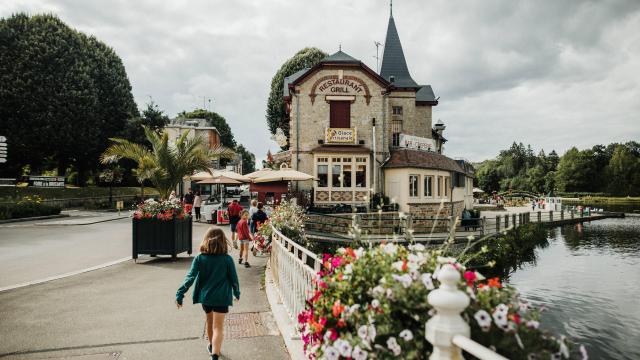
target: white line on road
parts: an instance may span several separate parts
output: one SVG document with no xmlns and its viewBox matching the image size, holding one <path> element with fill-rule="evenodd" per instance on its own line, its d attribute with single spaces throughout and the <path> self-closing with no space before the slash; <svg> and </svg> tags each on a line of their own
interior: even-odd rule
<svg viewBox="0 0 640 360">
<path fill-rule="evenodd" d="M 121 263 L 128 260 L 133 259 L 130 257 L 126 257 L 117 260 L 105 263 L 95 266 L 76 271 L 66 273 L 45 278 L 41 279 L 18 284 L 8 286 L 4 287 L 0 287 L 0 292 L 2 292 L 24 287 L 38 284 L 60 279 L 96 270 L 100 269 Z"/>
</svg>

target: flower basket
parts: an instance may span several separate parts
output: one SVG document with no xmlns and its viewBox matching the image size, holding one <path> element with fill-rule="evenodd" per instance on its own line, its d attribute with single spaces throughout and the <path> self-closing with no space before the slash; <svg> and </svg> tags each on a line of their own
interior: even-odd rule
<svg viewBox="0 0 640 360">
<path fill-rule="evenodd" d="M 136 260 L 139 254 L 158 255 L 170 255 L 175 259 L 179 253 L 186 252 L 190 255 L 192 254 L 192 220 L 188 212 L 185 211 L 178 202 L 174 200 L 158 202 L 151 199 L 139 204 L 133 214 L 132 225 L 132 258 Z"/>
</svg>

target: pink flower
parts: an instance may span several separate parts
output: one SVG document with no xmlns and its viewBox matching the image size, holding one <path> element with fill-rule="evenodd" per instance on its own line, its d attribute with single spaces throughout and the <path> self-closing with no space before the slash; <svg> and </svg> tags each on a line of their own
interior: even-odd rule
<svg viewBox="0 0 640 360">
<path fill-rule="evenodd" d="M 466 271 L 463 276 L 467 282 L 467 283 L 470 287 L 473 283 L 473 282 L 477 280 L 477 276 L 476 276 L 475 272 L 471 271 Z"/>
<path fill-rule="evenodd" d="M 339 267 L 340 266 L 342 262 L 342 258 L 338 256 L 337 256 L 332 259 L 331 260 L 331 264 L 333 268 Z"/>
</svg>

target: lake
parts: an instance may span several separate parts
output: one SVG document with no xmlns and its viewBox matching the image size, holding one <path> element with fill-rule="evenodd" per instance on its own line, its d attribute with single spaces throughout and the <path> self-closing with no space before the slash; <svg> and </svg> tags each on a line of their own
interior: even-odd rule
<svg viewBox="0 0 640 360">
<path fill-rule="evenodd" d="M 518 288 L 524 298 L 548 309 L 543 313 L 541 325 L 557 334 L 561 333 L 586 346 L 591 359 L 640 359 L 640 217 L 629 217 L 622 219 L 605 219 L 579 225 L 569 225 L 550 229 L 548 237 L 549 243 L 548 247 L 536 249 L 536 260 L 523 264 L 509 276 L 508 282 Z"/>
</svg>

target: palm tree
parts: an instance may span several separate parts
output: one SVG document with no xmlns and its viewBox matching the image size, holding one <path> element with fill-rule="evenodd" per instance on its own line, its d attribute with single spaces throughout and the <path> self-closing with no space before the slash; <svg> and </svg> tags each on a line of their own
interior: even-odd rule
<svg viewBox="0 0 640 360">
<path fill-rule="evenodd" d="M 162 199 L 167 199 L 171 191 L 175 189 L 184 177 L 198 171 L 209 171 L 210 162 L 205 141 L 202 137 L 187 138 L 189 132 L 185 132 L 176 140 L 175 144 L 170 144 L 168 134 L 164 133 L 160 134 L 143 125 L 146 138 L 151 144 L 151 150 L 143 145 L 130 142 L 126 139 L 116 138 L 111 139 L 114 143 L 101 155 L 101 162 L 105 164 L 116 162 L 122 158 L 126 158 L 136 162 L 137 166 L 134 173 L 141 185 L 146 180 L 150 180 L 158 191 Z"/>
</svg>

